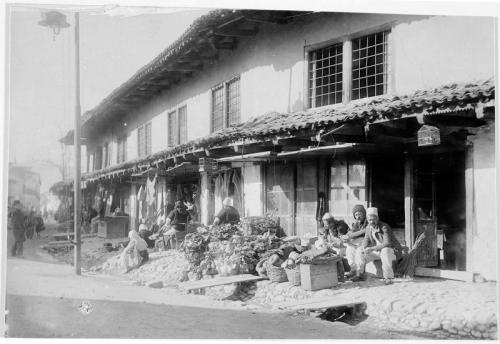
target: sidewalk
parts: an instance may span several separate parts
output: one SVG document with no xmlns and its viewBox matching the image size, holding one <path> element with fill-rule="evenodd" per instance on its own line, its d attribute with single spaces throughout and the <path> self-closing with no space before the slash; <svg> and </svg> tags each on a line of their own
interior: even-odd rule
<svg viewBox="0 0 500 344">
<path fill-rule="evenodd" d="M 429 334 L 438 338 L 456 338 L 497 339 L 497 301 L 496 292 L 497 286 L 496 282 L 474 283 L 428 278 L 416 278 L 412 280 L 396 279 L 394 285 L 385 286 L 380 279 L 371 278 L 364 282 L 355 283 L 351 282 L 340 283 L 336 287 L 312 292 L 293 286 L 288 283 L 273 283 L 266 281 L 246 284 L 238 289 L 233 285 L 229 285 L 207 288 L 206 293 L 207 299 L 230 299 L 244 305 L 247 309 L 269 311 L 278 311 L 275 306 L 280 303 L 307 298 L 316 298 L 335 297 L 358 300 L 367 304 L 368 323 L 378 328 Z M 171 287 L 178 284 L 178 278 L 185 261 L 181 253 L 173 251 L 151 253 L 151 261 L 126 276 L 141 285 L 157 284 Z M 103 265 L 105 272 L 112 273 L 117 261 L 112 259 Z"/>
</svg>

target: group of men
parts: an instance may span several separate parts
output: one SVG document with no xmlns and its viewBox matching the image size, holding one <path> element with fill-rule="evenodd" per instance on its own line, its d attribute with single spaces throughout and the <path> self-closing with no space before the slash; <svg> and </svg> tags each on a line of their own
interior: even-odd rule
<svg viewBox="0 0 500 344">
<path fill-rule="evenodd" d="M 156 223 L 149 229 L 145 223 L 140 223 L 138 233 L 141 238 L 145 240 L 149 248 L 155 247 L 155 239 L 166 240 L 178 233 L 184 233 L 187 229 L 187 224 L 194 219 L 191 212 L 187 204 L 181 200 L 175 202 L 174 209 L 163 219 L 161 216 Z M 212 225 L 220 225 L 228 223 L 235 224 L 240 221 L 240 216 L 238 212 L 234 207 L 232 198 L 226 197 L 223 201 L 223 207 L 215 217 Z"/>
<path fill-rule="evenodd" d="M 403 252 L 403 248 L 394 235 L 390 226 L 386 223 L 379 220 L 378 209 L 374 207 L 370 207 L 366 209 L 361 205 L 356 205 L 353 209 L 353 213 L 354 221 L 350 228 L 343 220 L 337 220 L 329 213 L 324 214 L 322 218 L 323 226 L 320 230 L 319 239 L 320 245 L 324 245 L 336 253 L 345 257 L 347 260 L 351 269 L 350 276 L 354 282 L 365 280 L 365 267 L 367 263 L 376 260 L 380 260 L 382 265 L 382 271 L 385 284 L 392 284 L 394 279 L 393 262 L 400 258 Z"/>
<path fill-rule="evenodd" d="M 15 200 L 12 205 L 12 210 L 9 215 L 10 219 L 10 227 L 13 231 L 14 239 L 14 243 L 11 249 L 11 256 L 23 257 L 23 244 L 26 239 L 33 239 L 34 233 L 39 237 L 41 231 L 45 230 L 45 227 L 41 213 L 37 212 L 33 209 L 26 213 L 23 210 L 23 206 L 19 200 Z"/>
</svg>

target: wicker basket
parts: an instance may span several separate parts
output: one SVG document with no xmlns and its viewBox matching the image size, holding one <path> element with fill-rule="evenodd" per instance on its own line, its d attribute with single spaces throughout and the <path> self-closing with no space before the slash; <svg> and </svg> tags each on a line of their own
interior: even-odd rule
<svg viewBox="0 0 500 344">
<path fill-rule="evenodd" d="M 270 280 L 272 282 L 280 283 L 288 281 L 287 276 L 287 275 L 284 268 L 280 267 L 272 266 L 268 266 L 267 273 Z"/>
<path fill-rule="evenodd" d="M 300 286 L 301 284 L 300 274 L 300 270 L 296 268 L 297 269 L 285 269 L 285 270 L 287 277 L 287 278 L 291 285 L 296 286 Z"/>
</svg>

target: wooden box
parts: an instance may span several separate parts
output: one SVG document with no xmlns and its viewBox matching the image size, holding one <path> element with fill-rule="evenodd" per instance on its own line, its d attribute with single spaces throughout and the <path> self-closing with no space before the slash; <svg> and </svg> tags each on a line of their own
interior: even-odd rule
<svg viewBox="0 0 500 344">
<path fill-rule="evenodd" d="M 112 216 L 110 217 L 105 217 L 99 220 L 98 225 L 98 237 L 110 239 L 115 238 L 123 238 L 128 236 L 129 226 L 129 216 Z"/>
<path fill-rule="evenodd" d="M 337 269 L 337 261 L 333 261 L 328 264 L 315 265 L 311 264 L 300 264 L 301 285 L 303 289 L 312 291 L 321 289 L 330 288 L 338 284 Z"/>
</svg>

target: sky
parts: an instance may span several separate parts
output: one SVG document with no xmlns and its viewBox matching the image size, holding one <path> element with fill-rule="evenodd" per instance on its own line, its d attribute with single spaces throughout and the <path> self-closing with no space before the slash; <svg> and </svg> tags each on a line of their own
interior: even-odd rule
<svg viewBox="0 0 500 344">
<path fill-rule="evenodd" d="M 33 165 L 42 175 L 42 191 L 47 189 L 62 177 L 53 163 L 58 164 L 62 161 L 62 145 L 57 141 L 73 128 L 75 103 L 74 54 L 74 13 L 64 12 L 71 27 L 63 30 L 55 37 L 50 29 L 37 25 L 41 18 L 42 9 L 14 7 L 11 14 L 10 45 L 10 75 L 9 92 L 10 96 L 9 161 L 25 165 Z M 81 101 L 82 113 L 93 108 L 110 93 L 156 56 L 183 33 L 196 18 L 208 12 L 208 10 L 180 9 L 170 9 L 171 13 L 150 13 L 139 15 L 130 15 L 141 11 L 130 12 L 122 9 L 111 11 L 113 15 L 80 13 L 80 39 Z M 73 146 L 66 147 L 66 156 L 72 156 Z M 126 15 L 115 15 L 121 13 Z"/>
</svg>

